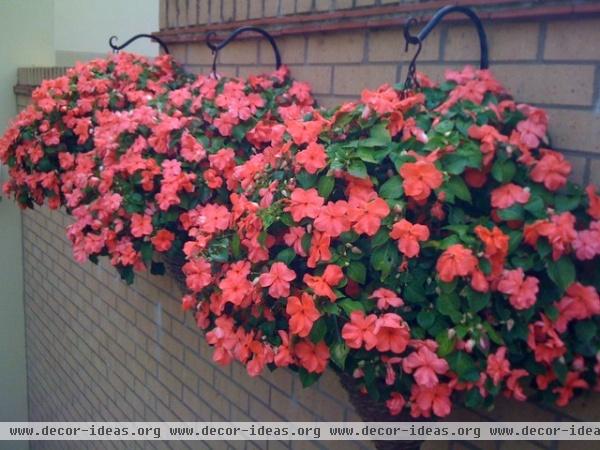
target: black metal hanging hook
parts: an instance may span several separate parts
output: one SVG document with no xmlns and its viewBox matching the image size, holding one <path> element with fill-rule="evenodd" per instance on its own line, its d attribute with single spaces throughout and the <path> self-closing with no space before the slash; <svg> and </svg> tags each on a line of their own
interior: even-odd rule
<svg viewBox="0 0 600 450">
<path fill-rule="evenodd" d="M 469 17 L 475 26 L 478 34 L 480 46 L 480 69 L 488 69 L 489 63 L 487 37 L 481 21 L 473 9 L 468 7 L 449 5 L 438 10 L 426 25 L 421 30 L 417 35 L 410 35 L 410 27 L 415 25 L 418 21 L 414 18 L 409 18 L 404 27 L 405 51 L 408 51 L 409 44 L 418 45 L 417 51 L 410 63 L 407 76 L 404 87 L 407 89 L 418 85 L 416 78 L 416 60 L 421 50 L 422 43 L 427 37 L 433 29 L 446 15 L 456 12 L 462 13 Z"/>
<path fill-rule="evenodd" d="M 275 61 L 276 69 L 281 68 L 281 58 L 279 50 L 273 36 L 263 29 L 258 27 L 249 26 L 245 27 L 241 27 L 235 30 L 224 40 L 217 44 L 210 41 L 217 35 L 214 31 L 207 33 L 206 38 L 206 44 L 211 50 L 214 56 L 212 67 L 212 73 L 216 75 L 216 63 L 219 51 L 228 45 L 232 41 L 236 39 L 239 34 L 250 31 L 258 33 L 262 35 L 268 40 L 272 47 L 275 55 Z"/>
<path fill-rule="evenodd" d="M 114 42 L 118 40 L 118 37 L 113 35 L 109 39 L 109 46 L 114 50 L 112 51 L 116 53 L 126 47 L 133 42 L 138 39 L 143 38 L 148 38 L 158 43 L 163 50 L 167 54 L 171 54 L 167 46 L 164 41 L 157 37 L 153 35 L 147 34 L 137 34 L 128 40 L 123 44 L 119 46 Z"/>
</svg>

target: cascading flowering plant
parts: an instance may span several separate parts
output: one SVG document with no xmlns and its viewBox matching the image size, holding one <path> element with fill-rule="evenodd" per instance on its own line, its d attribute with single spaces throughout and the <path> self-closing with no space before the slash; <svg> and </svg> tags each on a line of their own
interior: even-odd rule
<svg viewBox="0 0 600 450">
<path fill-rule="evenodd" d="M 239 360 L 253 377 L 267 368 L 290 367 L 298 372 L 304 385 L 312 384 L 328 366 L 353 376 L 360 389 L 397 415 L 407 410 L 413 417 L 447 416 L 457 401 L 472 407 L 491 407 L 500 393 L 517 400 L 534 399 L 565 406 L 577 390 L 597 389 L 600 370 L 599 299 L 600 197 L 592 185 L 584 190 L 567 180 L 572 168 L 561 154 L 549 148 L 545 112 L 514 101 L 488 71 L 449 72 L 440 86 L 420 75 L 420 89 L 409 92 L 389 86 L 363 91 L 360 101 L 327 110 L 314 107 L 308 85 L 290 80 L 286 70 L 247 79 L 186 76 L 166 56 L 152 63 L 121 54 L 105 62 L 78 67 L 62 80 L 45 84 L 0 141 L 0 159 L 9 164 L 12 179 L 5 190 L 25 206 L 47 199 L 51 207 L 65 205 L 77 221 L 68 229 L 78 260 L 106 255 L 129 282 L 134 270 L 150 266 L 160 273 L 157 253 L 180 260 L 188 291 L 181 304 L 194 315 L 220 365 Z M 91 109 L 73 113 L 85 97 Z"/>
</svg>

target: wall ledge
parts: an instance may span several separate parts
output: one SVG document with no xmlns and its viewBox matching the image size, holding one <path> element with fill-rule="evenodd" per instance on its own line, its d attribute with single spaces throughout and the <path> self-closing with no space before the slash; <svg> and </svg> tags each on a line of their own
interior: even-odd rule
<svg viewBox="0 0 600 450">
<path fill-rule="evenodd" d="M 259 26 L 265 28 L 274 36 L 279 36 L 378 28 L 402 27 L 409 16 L 414 17 L 420 22 L 428 21 L 436 10 L 449 4 L 474 7 L 482 20 L 490 21 L 521 20 L 545 18 L 571 18 L 575 16 L 591 16 L 600 15 L 600 4 L 596 2 L 586 2 L 574 4 L 573 2 L 545 2 L 537 1 L 525 4 L 511 0 L 458 0 L 453 2 L 435 0 L 423 3 L 410 3 L 391 6 L 381 6 L 335 11 L 262 18 L 173 28 L 165 28 L 152 34 L 168 43 L 177 44 L 204 42 L 207 32 L 215 31 L 221 39 L 231 31 L 241 26 Z M 458 14 L 446 16 L 445 21 L 466 21 L 465 16 Z M 254 34 L 240 35 L 239 39 L 252 39 L 258 37 Z"/>
</svg>

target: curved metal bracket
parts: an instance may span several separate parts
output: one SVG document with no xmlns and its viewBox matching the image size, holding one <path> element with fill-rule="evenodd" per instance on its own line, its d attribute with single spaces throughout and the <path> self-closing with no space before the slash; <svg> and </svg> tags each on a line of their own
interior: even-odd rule
<svg viewBox="0 0 600 450">
<path fill-rule="evenodd" d="M 166 54 L 170 54 L 169 50 L 167 46 L 164 41 L 157 37 L 149 34 L 137 34 L 128 40 L 123 44 L 119 46 L 115 43 L 118 41 L 118 37 L 113 35 L 109 39 L 109 45 L 113 50 L 114 54 L 126 47 L 133 42 L 141 38 L 147 38 L 152 40 L 159 44 L 160 46 Z"/>
<path fill-rule="evenodd" d="M 416 78 L 416 60 L 421 50 L 422 43 L 441 20 L 447 15 L 451 13 L 457 12 L 465 14 L 474 24 L 478 34 L 480 46 L 480 69 L 487 69 L 489 66 L 489 61 L 487 37 L 481 21 L 473 9 L 466 7 L 449 5 L 438 10 L 426 25 L 421 29 L 417 35 L 410 34 L 410 27 L 416 25 L 417 21 L 415 18 L 409 18 L 404 27 L 405 51 L 408 51 L 409 44 L 417 45 L 418 49 L 409 66 L 408 73 L 405 83 L 405 88 L 409 88 L 413 86 L 418 86 Z"/>
<path fill-rule="evenodd" d="M 282 63 L 280 53 L 275 40 L 272 35 L 262 28 L 251 26 L 241 27 L 235 30 L 224 40 L 217 44 L 213 43 L 212 40 L 217 34 L 213 31 L 206 34 L 206 44 L 211 50 L 214 56 L 212 66 L 212 73 L 216 75 L 216 63 L 219 51 L 221 50 L 234 40 L 242 33 L 251 31 L 263 35 L 270 43 L 275 55 L 275 61 L 276 69 L 280 68 Z"/>
</svg>

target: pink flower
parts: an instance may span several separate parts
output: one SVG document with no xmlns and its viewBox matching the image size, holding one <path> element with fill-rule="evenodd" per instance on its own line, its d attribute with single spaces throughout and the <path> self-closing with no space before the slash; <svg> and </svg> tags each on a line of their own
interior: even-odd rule
<svg viewBox="0 0 600 450">
<path fill-rule="evenodd" d="M 173 240 L 175 239 L 175 234 L 169 230 L 163 229 L 158 231 L 154 237 L 152 237 L 151 241 L 155 249 L 160 252 L 166 252 L 171 248 Z"/>
<path fill-rule="evenodd" d="M 384 310 L 390 307 L 399 307 L 404 304 L 403 300 L 394 292 L 388 289 L 384 288 L 380 288 L 375 290 L 369 298 L 377 300 L 377 306 L 380 310 Z"/>
<path fill-rule="evenodd" d="M 367 316 L 361 311 L 355 311 L 350 314 L 350 321 L 345 324 L 342 329 L 342 336 L 349 348 L 358 349 L 364 346 L 368 351 L 375 347 L 377 343 L 377 339 L 375 335 L 375 325 L 377 321 L 377 317 L 373 314 Z"/>
<path fill-rule="evenodd" d="M 600 300 L 597 290 L 592 286 L 585 286 L 577 281 L 569 286 L 563 298 L 556 305 L 559 311 L 559 315 L 555 325 L 556 329 L 561 333 L 565 332 L 569 322 L 573 320 L 584 320 L 596 315 L 600 314 Z"/>
<path fill-rule="evenodd" d="M 497 385 L 507 376 L 510 374 L 510 364 L 506 357 L 507 348 L 504 345 L 497 350 L 495 354 L 489 354 L 487 360 L 487 367 L 486 372 L 491 378 L 494 384 Z"/>
<path fill-rule="evenodd" d="M 408 259 L 419 255 L 420 251 L 420 247 L 419 242 L 428 241 L 430 234 L 429 229 L 426 225 L 414 224 L 405 219 L 402 219 L 393 225 L 391 232 L 389 234 L 391 238 L 398 241 L 398 248 Z"/>
<path fill-rule="evenodd" d="M 131 234 L 135 237 L 140 237 L 151 234 L 153 230 L 152 223 L 152 217 L 148 215 L 137 214 L 133 214 L 131 220 Z"/>
<path fill-rule="evenodd" d="M 375 335 L 377 340 L 376 347 L 380 352 L 385 352 L 390 351 L 399 354 L 404 352 L 410 339 L 410 331 L 406 322 L 398 315 L 394 313 L 386 313 L 377 319 L 375 330 Z"/>
<path fill-rule="evenodd" d="M 542 157 L 535 165 L 530 175 L 531 179 L 539 183 L 543 183 L 546 188 L 551 191 L 556 191 L 566 184 L 568 175 L 571 173 L 571 164 L 566 160 L 562 154 L 551 150 L 545 149 L 541 151 Z"/>
<path fill-rule="evenodd" d="M 536 302 L 539 289 L 539 280 L 532 276 L 525 277 L 522 267 L 514 270 L 505 270 L 497 287 L 498 291 L 503 293 L 509 296 L 509 301 L 514 308 L 520 310 L 527 309 L 533 306 Z"/>
<path fill-rule="evenodd" d="M 209 263 L 203 257 L 195 260 L 190 261 L 183 265 L 182 270 L 186 277 L 186 285 L 193 292 L 198 292 L 210 284 L 212 280 L 211 267 Z"/>
<path fill-rule="evenodd" d="M 541 320 L 535 322 L 529 325 L 529 332 L 527 340 L 528 347 L 534 352 L 535 361 L 545 363 L 551 365 L 555 359 L 559 358 L 565 354 L 567 350 L 563 342 L 547 317 L 542 315 Z"/>
<path fill-rule="evenodd" d="M 396 392 L 392 392 L 389 399 L 386 401 L 386 405 L 391 415 L 395 416 L 396 415 L 400 414 L 402 410 L 405 406 L 406 402 L 404 398 L 400 393 Z"/>
<path fill-rule="evenodd" d="M 530 200 L 530 192 L 528 188 L 524 188 L 513 183 L 509 183 L 493 190 L 491 194 L 491 205 L 495 208 L 505 209 L 510 207 L 516 203 L 525 204 Z"/>
<path fill-rule="evenodd" d="M 301 151 L 296 154 L 296 162 L 305 169 L 308 173 L 313 174 L 327 166 L 327 156 L 324 147 L 316 142 L 313 142 L 308 145 L 306 149 Z"/>
<path fill-rule="evenodd" d="M 411 392 L 411 415 L 414 417 L 430 417 L 432 413 L 439 417 L 444 417 L 449 415 L 451 411 L 451 404 L 450 397 L 452 390 L 449 385 L 440 383 L 431 388 L 424 387 L 414 383 Z"/>
<path fill-rule="evenodd" d="M 507 389 L 503 392 L 505 396 L 511 398 L 511 397 L 518 401 L 525 401 L 527 398 L 522 388 L 519 383 L 519 380 L 524 377 L 530 375 L 527 371 L 523 369 L 516 369 L 512 370 L 506 382 Z"/>
<path fill-rule="evenodd" d="M 597 229 L 584 230 L 577 232 L 577 236 L 572 243 L 572 247 L 578 260 L 590 260 L 600 253 L 600 227 Z"/>
<path fill-rule="evenodd" d="M 269 272 L 261 274 L 259 278 L 259 282 L 262 287 L 269 287 L 269 295 L 274 298 L 286 297 L 289 296 L 290 290 L 290 282 L 296 278 L 296 273 L 292 270 L 287 268 L 287 266 L 282 262 L 276 262 L 271 267 Z"/>
<path fill-rule="evenodd" d="M 417 384 L 424 387 L 431 388 L 439 383 L 438 375 L 443 375 L 449 370 L 449 366 L 446 360 L 440 358 L 426 346 L 421 346 L 418 350 L 412 353 L 407 357 L 403 359 L 402 366 L 405 372 L 410 373 L 414 372 L 414 377 Z"/>
<path fill-rule="evenodd" d="M 324 372 L 330 357 L 330 351 L 326 344 L 322 341 L 316 344 L 313 343 L 307 340 L 303 340 L 294 347 L 295 354 L 298 358 L 300 365 L 305 368 L 308 372 L 315 373 L 320 373 Z"/>
</svg>

